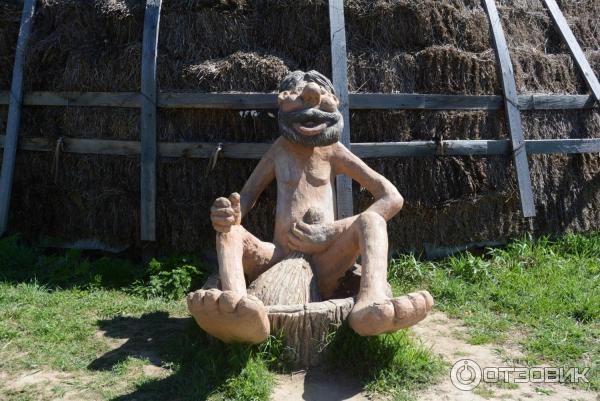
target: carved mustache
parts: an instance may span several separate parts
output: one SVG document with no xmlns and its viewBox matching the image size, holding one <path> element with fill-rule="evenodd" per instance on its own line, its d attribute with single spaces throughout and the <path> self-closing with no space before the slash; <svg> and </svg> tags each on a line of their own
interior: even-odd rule
<svg viewBox="0 0 600 401">
<path fill-rule="evenodd" d="M 285 112 L 279 111 L 279 118 L 289 123 L 300 123 L 313 122 L 318 124 L 323 123 L 330 125 L 336 124 L 341 118 L 341 114 L 339 111 L 333 112 L 327 112 L 317 109 L 312 108 L 303 110 L 290 112 Z"/>
</svg>

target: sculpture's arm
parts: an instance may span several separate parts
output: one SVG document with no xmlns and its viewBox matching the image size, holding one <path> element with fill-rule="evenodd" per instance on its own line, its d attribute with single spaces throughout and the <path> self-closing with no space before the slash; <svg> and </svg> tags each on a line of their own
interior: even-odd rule
<svg viewBox="0 0 600 401">
<path fill-rule="evenodd" d="M 375 199 L 374 203 L 366 210 L 380 214 L 387 222 L 401 210 L 404 202 L 403 198 L 393 184 L 383 176 L 372 169 L 343 145 L 338 143 L 335 150 L 333 163 L 335 174 L 345 174 L 357 182 L 371 193 Z"/>
<path fill-rule="evenodd" d="M 275 142 L 263 156 L 254 170 L 246 182 L 240 193 L 241 217 L 245 216 L 250 209 L 254 206 L 260 195 L 264 190 L 275 178 L 275 167 L 274 158 L 278 142 Z"/>
</svg>

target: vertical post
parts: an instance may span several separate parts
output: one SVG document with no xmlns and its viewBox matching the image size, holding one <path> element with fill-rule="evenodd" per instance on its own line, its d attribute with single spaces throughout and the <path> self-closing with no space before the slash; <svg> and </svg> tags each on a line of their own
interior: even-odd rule
<svg viewBox="0 0 600 401">
<path fill-rule="evenodd" d="M 23 96 L 23 73 L 24 55 L 32 27 L 36 1 L 34 0 L 25 0 L 22 13 L 15 55 L 11 85 L 7 123 L 2 164 L 2 169 L 0 175 L 0 235 L 2 235 L 7 231 L 14 174 L 16 155 L 20 125 Z"/>
<path fill-rule="evenodd" d="M 330 35 L 332 68 L 332 80 L 337 95 L 340 100 L 340 110 L 343 116 L 344 124 L 341 141 L 347 148 L 351 148 L 350 136 L 349 98 L 348 91 L 346 41 L 343 0 L 329 0 Z M 341 175 L 336 178 L 337 206 L 337 219 L 353 216 L 352 188 L 352 181 L 348 176 Z"/>
<path fill-rule="evenodd" d="M 156 169 L 157 147 L 156 139 L 157 101 L 156 68 L 160 13 L 162 0 L 147 0 L 146 4 L 144 22 L 141 76 L 141 184 L 141 211 L 140 215 L 141 227 L 141 241 L 156 241 Z"/>
<path fill-rule="evenodd" d="M 495 0 L 485 0 L 485 4 L 491 27 L 497 55 L 500 68 L 503 88 L 505 109 L 508 129 L 511 137 L 512 149 L 520 196 L 522 210 L 524 217 L 534 217 L 536 213 L 535 208 L 528 163 L 524 138 L 522 128 L 522 124 L 520 112 L 518 108 L 518 99 L 516 91 L 516 86 L 512 64 L 504 33 L 495 3 Z"/>
<path fill-rule="evenodd" d="M 579 44 L 573 34 L 564 16 L 555 0 L 544 0 L 554 22 L 556 24 L 563 39 L 567 44 L 574 59 L 588 86 L 597 102 L 600 102 L 600 83 L 589 63 Z M 600 18 L 600 16 L 595 17 Z"/>
</svg>

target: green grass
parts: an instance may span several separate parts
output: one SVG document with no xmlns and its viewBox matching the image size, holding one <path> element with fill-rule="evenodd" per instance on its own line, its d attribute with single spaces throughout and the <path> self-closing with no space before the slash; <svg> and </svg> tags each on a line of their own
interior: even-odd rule
<svg viewBox="0 0 600 401">
<path fill-rule="evenodd" d="M 0 399 L 12 401 L 45 399 L 80 390 L 80 398 L 114 400 L 174 399 L 189 400 L 267 400 L 274 384 L 273 372 L 284 370 L 281 339 L 273 338 L 259 346 L 228 346 L 204 334 L 189 317 L 181 297 L 187 290 L 198 287 L 210 271 L 193 257 L 177 257 L 152 261 L 146 266 L 122 259 L 90 257 L 78 251 L 51 254 L 23 245 L 16 236 L 0 240 L 0 376 Z M 560 366 L 593 366 L 589 388 L 599 391 L 600 339 L 600 234 L 578 235 L 570 234 L 553 241 L 548 239 L 515 241 L 505 248 L 489 250 L 481 257 L 465 253 L 437 262 L 422 261 L 409 254 L 391 261 L 389 275 L 396 294 L 427 287 L 435 298 L 437 307 L 466 323 L 468 340 L 472 344 L 517 344 L 525 353 L 523 360 L 506 362 L 545 363 Z M 389 335 L 366 338 L 359 337 L 346 327 L 331 334 L 326 351 L 330 368 L 347 370 L 348 365 L 370 393 L 384 393 L 396 400 L 411 399 L 416 392 L 439 379 L 448 366 L 404 331 Z M 17 376 L 42 370 L 68 375 L 50 386 L 30 385 L 18 390 L 9 385 Z M 146 371 L 153 366 L 161 366 L 159 373 L 150 374 Z"/>
<path fill-rule="evenodd" d="M 121 400 L 171 398 L 195 400 L 210 397 L 231 400 L 263 400 L 268 398 L 274 380 L 269 369 L 281 348 L 276 338 L 256 347 L 240 346 L 228 346 L 203 334 L 189 317 L 182 302 L 157 298 L 149 299 L 118 290 L 82 289 L 49 290 L 34 283 L 16 285 L 0 283 L 0 372 L 16 373 L 40 369 L 71 373 L 77 386 L 81 386 L 104 399 Z M 143 376 L 142 367 L 154 364 L 165 368 L 166 377 L 155 378 Z M 100 329 L 109 340 L 97 335 Z M 12 399 L 18 399 L 24 394 L 14 394 Z"/>
<path fill-rule="evenodd" d="M 76 398 L 114 400 L 154 400 L 158 399 L 252 401 L 268 400 L 274 384 L 274 373 L 286 369 L 282 340 L 273 337 L 259 346 L 227 345 L 204 334 L 189 316 L 182 297 L 190 289 L 197 288 L 209 272 L 200 262 L 192 257 L 178 257 L 150 261 L 148 265 L 139 265 L 126 260 L 105 257 L 91 258 L 76 250 L 51 254 L 26 246 L 16 236 L 0 240 L 0 374 L 8 374 L 7 384 L 25 373 L 48 372 L 67 376 L 48 385 L 29 385 L 19 389 L 0 383 L 0 400 L 40 400 L 80 391 Z M 424 386 L 439 377 L 442 362 L 403 333 L 364 339 L 345 328 L 333 335 L 327 349 L 330 355 L 340 355 L 331 360 L 333 369 L 352 362 L 349 355 L 364 361 L 357 374 L 370 392 L 392 392 L 398 400 L 411 399 L 413 390 Z M 146 374 L 145 369 L 154 366 L 162 367 L 157 375 Z"/>
<path fill-rule="evenodd" d="M 352 375 L 360 379 L 369 393 L 376 394 L 385 394 L 395 400 L 407 400 L 412 399 L 415 392 L 437 381 L 446 370 L 447 366 L 440 358 L 431 354 L 427 348 L 410 337 L 405 330 L 390 334 L 371 337 L 362 337 L 353 332 L 348 326 L 344 326 L 332 333 L 327 349 L 327 362 L 331 367 L 346 371 L 351 367 Z"/>
<path fill-rule="evenodd" d="M 463 319 L 468 326 L 469 342 L 475 344 L 516 342 L 525 352 L 525 358 L 521 362 L 532 364 L 543 362 L 565 367 L 574 366 L 592 366 L 589 387 L 594 390 L 600 390 L 599 369 L 600 361 L 600 234 L 589 235 L 568 234 L 555 240 L 545 238 L 535 241 L 529 239 L 513 242 L 504 249 L 489 249 L 482 257 L 465 253 L 437 262 L 420 261 L 411 255 L 401 257 L 393 261 L 390 268 L 390 275 L 397 291 L 403 292 L 422 287 L 427 287 L 437 301 L 437 306 L 453 317 Z"/>
</svg>

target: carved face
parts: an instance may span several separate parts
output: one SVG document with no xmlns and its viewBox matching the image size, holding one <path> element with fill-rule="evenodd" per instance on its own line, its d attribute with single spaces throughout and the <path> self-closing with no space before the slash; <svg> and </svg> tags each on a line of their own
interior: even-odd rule
<svg viewBox="0 0 600 401">
<path fill-rule="evenodd" d="M 279 111 L 278 116 L 279 127 L 282 135 L 290 141 L 307 147 L 324 146 L 331 145 L 339 140 L 343 127 L 343 121 L 342 116 L 338 109 L 339 101 L 336 96 L 332 93 L 332 89 L 325 84 L 321 84 L 311 79 L 311 74 L 317 74 L 322 77 L 319 73 L 311 72 L 305 74 L 304 78 L 285 80 L 281 83 L 288 84 L 280 92 L 278 96 Z M 302 72 L 294 72 L 297 74 Z"/>
</svg>

